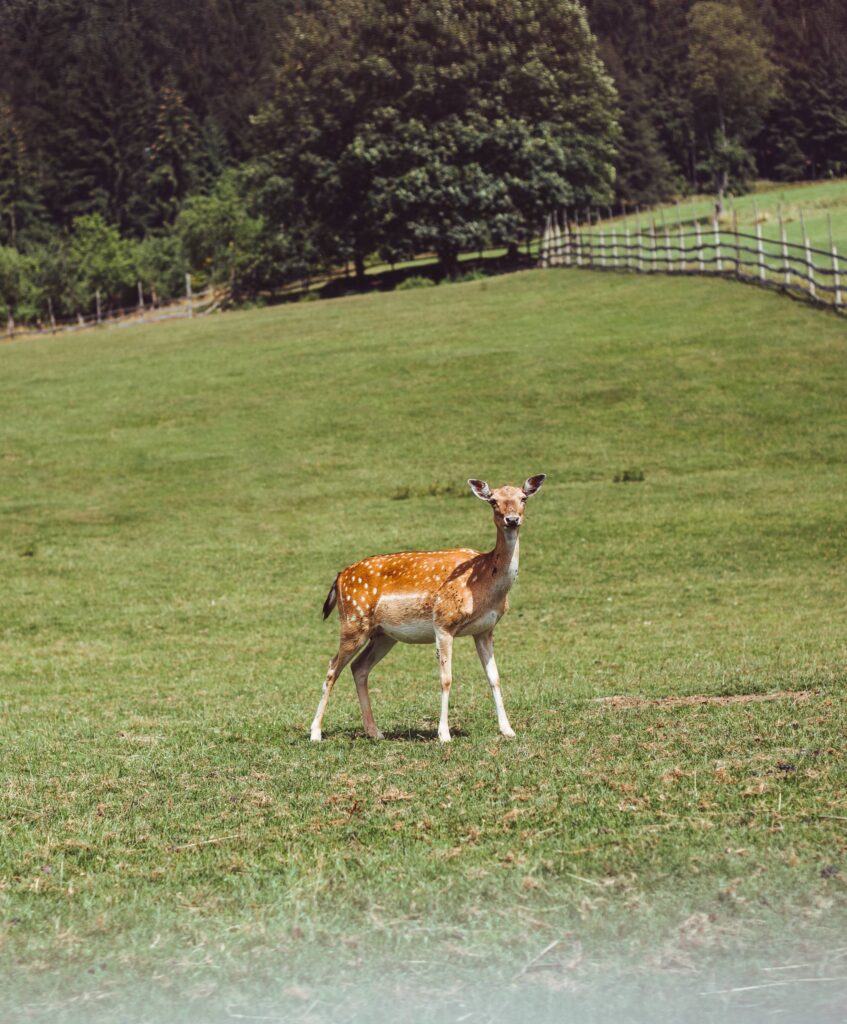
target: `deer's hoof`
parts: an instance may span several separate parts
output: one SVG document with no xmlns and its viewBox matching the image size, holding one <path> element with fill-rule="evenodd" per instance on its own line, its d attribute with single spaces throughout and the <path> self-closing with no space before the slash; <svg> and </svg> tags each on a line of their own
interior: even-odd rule
<svg viewBox="0 0 847 1024">
<path fill-rule="evenodd" d="M 439 731 L 438 738 L 441 743 L 447 743 L 452 742 L 452 737 L 449 732 L 443 732 Z"/>
<path fill-rule="evenodd" d="M 384 735 L 381 730 L 378 729 L 373 732 L 366 733 L 367 737 L 373 740 L 380 740 L 384 739 Z"/>
<path fill-rule="evenodd" d="M 321 732 L 316 730 L 312 730 L 310 737 L 311 742 L 321 742 L 322 738 Z"/>
<path fill-rule="evenodd" d="M 514 739 L 516 735 L 514 731 L 511 727 L 501 729 L 501 733 L 505 738 Z"/>
</svg>

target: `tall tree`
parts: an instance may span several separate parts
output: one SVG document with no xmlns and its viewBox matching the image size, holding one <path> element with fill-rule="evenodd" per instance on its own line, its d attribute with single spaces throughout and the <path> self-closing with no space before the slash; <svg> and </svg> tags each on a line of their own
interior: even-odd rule
<svg viewBox="0 0 847 1024">
<path fill-rule="evenodd" d="M 327 257 L 351 252 L 360 274 L 367 254 L 380 246 L 432 245 L 450 272 L 460 248 L 487 240 L 507 241 L 536 229 L 549 209 L 608 199 L 616 137 L 615 92 L 599 58 L 581 6 L 573 0 L 460 0 L 447 5 L 434 0 L 338 0 L 292 18 L 280 52 L 273 98 L 254 121 L 268 172 L 278 182 L 282 208 L 287 218 L 308 223 Z"/>
<path fill-rule="evenodd" d="M 689 13 L 690 43 L 689 57 L 694 101 L 702 122 L 711 139 L 709 166 L 713 173 L 718 209 L 722 209 L 724 196 L 733 175 L 743 181 L 754 168 L 745 146 L 760 128 L 763 116 L 776 98 L 778 87 L 778 70 L 768 56 L 768 41 L 764 30 L 750 17 L 736 0 L 698 0 Z"/>
<path fill-rule="evenodd" d="M 159 90 L 153 140 L 147 151 L 147 176 L 145 192 L 148 207 L 145 218 L 147 227 L 157 228 L 172 224 L 178 215 L 182 202 L 198 181 L 199 136 L 193 115 L 187 106 L 183 94 L 172 84 L 166 84 Z"/>
<path fill-rule="evenodd" d="M 20 239 L 33 231 L 43 219 L 43 207 L 36 170 L 30 157 L 22 128 L 9 103 L 0 97 L 0 244 L 6 244 L 18 249 Z"/>
</svg>

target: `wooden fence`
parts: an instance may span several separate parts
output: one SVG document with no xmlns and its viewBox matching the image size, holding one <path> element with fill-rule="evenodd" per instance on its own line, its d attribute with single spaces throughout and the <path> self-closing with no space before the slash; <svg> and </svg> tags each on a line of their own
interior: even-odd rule
<svg viewBox="0 0 847 1024">
<path fill-rule="evenodd" d="M 22 339 L 38 335 L 66 333 L 99 326 L 125 327 L 182 318 L 189 318 L 211 312 L 219 307 L 218 297 L 210 287 L 199 293 L 193 293 L 191 275 L 186 273 L 186 292 L 184 297 L 162 305 L 145 296 L 140 281 L 138 286 L 139 302 L 135 306 L 114 308 L 102 308 L 99 291 L 95 298 L 95 309 L 88 313 L 78 313 L 75 317 L 62 320 L 51 317 L 48 323 L 18 325 L 11 317 L 7 320 L 5 332 L 0 333 L 0 340 Z"/>
<path fill-rule="evenodd" d="M 634 226 L 586 218 L 582 224 L 577 216 L 571 219 L 565 214 L 554 214 L 548 218 L 539 247 L 539 264 L 543 267 L 563 266 L 605 270 L 621 270 L 652 274 L 714 274 L 778 289 L 829 306 L 839 312 L 845 312 L 845 292 L 838 252 L 832 239 L 828 250 L 812 246 L 802 223 L 803 244 L 788 242 L 784 224 L 780 217 L 778 239 L 764 237 L 758 218 L 752 231 L 739 230 L 736 214 L 729 225 L 716 219 L 709 223 L 696 220 L 642 224 L 639 215 Z"/>
</svg>

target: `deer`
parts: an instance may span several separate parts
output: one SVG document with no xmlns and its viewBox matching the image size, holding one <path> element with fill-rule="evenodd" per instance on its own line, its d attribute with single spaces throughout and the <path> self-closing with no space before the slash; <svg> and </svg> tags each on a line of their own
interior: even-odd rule
<svg viewBox="0 0 847 1024">
<path fill-rule="evenodd" d="M 528 478 L 522 487 L 504 486 L 492 490 L 484 480 L 469 479 L 471 492 L 492 507 L 497 539 L 492 550 L 484 553 L 468 548 L 427 551 L 413 551 L 371 556 L 349 566 L 337 574 L 322 608 L 325 621 L 337 605 L 340 622 L 339 650 L 330 661 L 317 711 L 311 726 L 311 741 L 322 740 L 322 722 L 334 683 L 350 661 L 366 735 L 373 740 L 384 738 L 374 720 L 368 689 L 369 674 L 397 643 L 434 644 L 440 672 L 441 698 L 438 738 L 443 744 L 451 741 L 448 719 L 453 643 L 457 637 L 472 636 L 492 693 L 500 734 L 513 739 L 515 735 L 505 710 L 494 653 L 493 631 L 508 609 L 508 595 L 518 576 L 520 531 L 524 522 L 526 503 L 541 487 L 547 477 L 543 474 Z"/>
</svg>

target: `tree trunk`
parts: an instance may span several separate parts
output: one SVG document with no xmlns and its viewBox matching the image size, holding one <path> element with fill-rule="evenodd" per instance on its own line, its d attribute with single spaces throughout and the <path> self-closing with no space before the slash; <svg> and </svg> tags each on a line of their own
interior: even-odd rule
<svg viewBox="0 0 847 1024">
<path fill-rule="evenodd" d="M 457 276 L 458 266 L 458 252 L 453 246 L 440 249 L 438 253 L 442 271 L 445 276 L 453 279 Z"/>
<path fill-rule="evenodd" d="M 715 213 L 718 218 L 724 213 L 725 205 L 724 206 L 725 195 L 728 185 L 728 173 L 725 167 L 719 173 L 717 183 L 717 193 L 715 205 Z"/>
<path fill-rule="evenodd" d="M 365 270 L 364 255 L 359 252 L 354 253 L 355 274 L 357 282 L 364 283 L 365 275 Z"/>
</svg>

